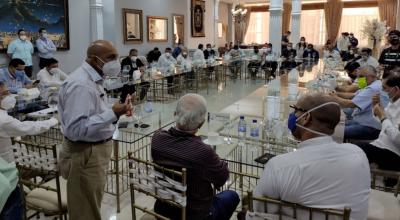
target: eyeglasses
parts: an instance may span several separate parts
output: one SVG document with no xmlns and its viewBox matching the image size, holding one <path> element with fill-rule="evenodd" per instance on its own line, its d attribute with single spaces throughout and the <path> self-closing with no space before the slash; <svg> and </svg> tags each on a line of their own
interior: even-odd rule
<svg viewBox="0 0 400 220">
<path fill-rule="evenodd" d="M 294 105 L 290 105 L 289 107 L 295 110 L 293 111 L 295 112 L 299 112 L 297 111 L 305 112 L 309 111 L 302 108 L 297 107 Z"/>
</svg>

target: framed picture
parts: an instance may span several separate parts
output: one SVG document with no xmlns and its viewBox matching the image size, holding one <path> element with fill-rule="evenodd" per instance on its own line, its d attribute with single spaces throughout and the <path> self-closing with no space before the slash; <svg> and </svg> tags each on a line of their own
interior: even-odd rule
<svg viewBox="0 0 400 220">
<path fill-rule="evenodd" d="M 151 42 L 167 42 L 168 40 L 168 19 L 167 17 L 147 16 L 147 23 L 148 41 Z"/>
<path fill-rule="evenodd" d="M 39 35 L 38 31 L 41 27 L 47 29 L 48 36 L 54 43 L 59 50 L 69 50 L 70 46 L 69 37 L 69 27 L 68 4 L 68 0 L 52 0 L 48 1 L 1 1 L 0 6 L 1 15 L 0 16 L 0 50 L 5 52 L 10 42 L 18 37 L 17 34 L 18 30 L 22 29 L 26 30 L 29 40 L 34 44 Z"/>
<path fill-rule="evenodd" d="M 184 44 L 184 22 L 184 15 L 177 14 L 173 14 L 172 17 L 173 38 L 173 47 L 175 47 L 180 43 Z"/>
<path fill-rule="evenodd" d="M 143 41 L 143 15 L 142 10 L 130 9 L 123 8 L 122 10 L 123 18 L 123 25 L 124 39 L 124 43 L 142 43 Z"/>
<path fill-rule="evenodd" d="M 191 7 L 191 25 L 192 37 L 205 37 L 204 17 L 205 13 L 205 1 L 203 0 L 192 0 Z"/>
</svg>

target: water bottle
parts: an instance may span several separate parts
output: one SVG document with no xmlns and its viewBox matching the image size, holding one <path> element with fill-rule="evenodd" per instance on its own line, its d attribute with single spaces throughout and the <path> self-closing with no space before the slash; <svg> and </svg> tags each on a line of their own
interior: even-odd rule
<svg viewBox="0 0 400 220">
<path fill-rule="evenodd" d="M 253 119 L 252 123 L 250 127 L 250 136 L 253 138 L 258 139 L 259 135 L 259 129 L 258 124 L 256 119 Z"/>
<path fill-rule="evenodd" d="M 239 142 L 243 142 L 246 136 L 246 127 L 247 127 L 245 119 L 244 121 L 244 116 L 240 116 L 240 119 L 238 125 L 238 134 Z"/>
</svg>

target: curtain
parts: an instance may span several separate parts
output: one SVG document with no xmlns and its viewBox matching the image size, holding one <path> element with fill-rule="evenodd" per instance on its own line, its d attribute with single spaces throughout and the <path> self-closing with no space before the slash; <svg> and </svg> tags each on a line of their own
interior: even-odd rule
<svg viewBox="0 0 400 220">
<path fill-rule="evenodd" d="M 341 22 L 343 6 L 343 4 L 342 0 L 329 0 L 324 4 L 325 18 L 325 22 L 327 34 L 327 39 L 331 40 L 331 42 L 335 42 L 338 35 Z"/>
<path fill-rule="evenodd" d="M 238 44 L 240 44 L 244 42 L 245 35 L 248 29 L 250 22 L 250 18 L 252 13 L 250 8 L 247 8 L 247 11 L 248 10 L 246 14 L 243 18 L 242 20 L 235 19 L 235 42 Z"/>
<path fill-rule="evenodd" d="M 292 7 L 291 3 L 287 2 L 286 1 L 283 5 L 283 9 L 282 26 L 282 30 L 283 32 L 290 31 L 290 23 Z"/>
<path fill-rule="evenodd" d="M 392 29 L 396 29 L 396 22 L 397 4 L 397 0 L 378 0 L 379 16 L 381 21 L 386 21 L 388 27 L 389 27 Z"/>
<path fill-rule="evenodd" d="M 246 44 L 250 44 L 255 43 L 262 44 L 269 41 L 269 12 L 252 12 L 250 16 L 249 23 L 246 34 L 245 33 L 244 43 Z"/>
<path fill-rule="evenodd" d="M 184 43 L 184 18 L 180 16 L 175 16 L 176 22 L 177 23 L 176 27 L 176 31 L 178 36 L 177 36 L 179 41 L 182 43 Z"/>
<path fill-rule="evenodd" d="M 241 43 L 245 42 L 244 41 L 245 36 L 249 28 L 250 21 L 251 15 L 251 8 L 249 8 L 251 7 L 247 8 L 247 13 L 244 19 L 244 23 L 245 21 L 243 31 L 241 34 Z"/>
</svg>

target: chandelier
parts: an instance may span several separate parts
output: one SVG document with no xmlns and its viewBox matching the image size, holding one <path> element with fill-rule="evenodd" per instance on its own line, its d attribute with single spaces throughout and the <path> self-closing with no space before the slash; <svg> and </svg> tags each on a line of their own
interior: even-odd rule
<svg viewBox="0 0 400 220">
<path fill-rule="evenodd" d="M 238 21 L 239 22 L 243 21 L 244 18 L 247 13 L 247 9 L 241 4 L 237 4 L 234 9 L 231 10 L 231 11 L 233 18 L 234 21 Z"/>
</svg>

